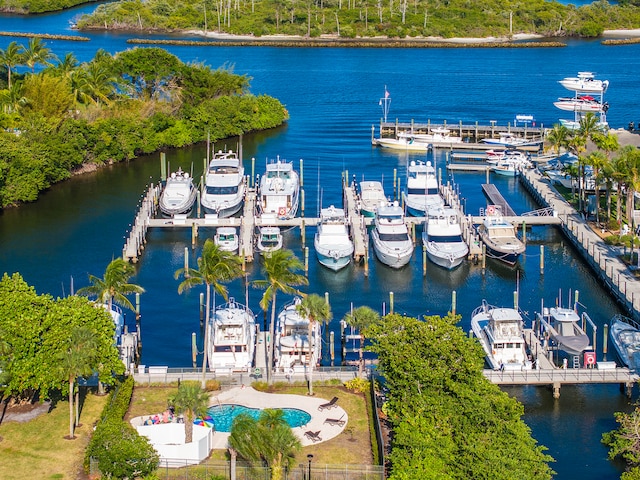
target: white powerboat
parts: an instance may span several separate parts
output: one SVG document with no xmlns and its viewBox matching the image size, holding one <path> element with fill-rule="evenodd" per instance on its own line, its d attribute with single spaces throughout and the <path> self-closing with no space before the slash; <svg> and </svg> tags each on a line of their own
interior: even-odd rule
<svg viewBox="0 0 640 480">
<path fill-rule="evenodd" d="M 363 181 L 359 183 L 358 206 L 360 212 L 363 216 L 373 218 L 379 205 L 388 203 L 387 202 L 382 183 L 377 181 Z"/>
<path fill-rule="evenodd" d="M 257 248 L 260 253 L 264 255 L 269 255 L 270 253 L 281 249 L 283 244 L 283 238 L 279 227 L 268 226 L 264 226 L 259 229 L 257 240 Z"/>
<path fill-rule="evenodd" d="M 578 77 L 567 77 L 559 81 L 562 86 L 569 90 L 581 93 L 586 93 L 603 94 L 607 89 L 609 84 L 609 80 L 596 80 L 593 72 L 578 72 Z"/>
<path fill-rule="evenodd" d="M 349 226 L 344 209 L 336 208 L 333 205 L 328 208 L 321 209 L 320 221 L 314 239 L 314 245 L 319 262 L 323 265 L 335 271 L 347 266 L 350 262 L 354 251 L 354 246 L 349 234 Z"/>
<path fill-rule="evenodd" d="M 581 324 L 583 320 L 574 309 L 559 307 L 548 308 L 542 307 L 542 313 L 537 313 L 537 318 L 543 327 L 543 331 L 547 332 L 552 345 L 572 356 L 580 355 L 584 351 L 590 348 L 589 346 L 590 340 Z"/>
<path fill-rule="evenodd" d="M 371 231 L 371 236 L 375 253 L 379 260 L 383 263 L 393 268 L 400 268 L 409 262 L 413 254 L 414 246 L 405 223 L 403 210 L 396 201 L 394 203 L 380 206 L 377 210 L 374 222 L 374 227 Z"/>
<path fill-rule="evenodd" d="M 299 373 L 305 372 L 309 365 L 315 367 L 321 359 L 321 326 L 319 322 L 312 322 L 310 331 L 310 320 L 297 312 L 296 307 L 301 301 L 300 297 L 296 297 L 293 302 L 285 306 L 278 315 L 275 330 L 275 351 L 274 366 L 278 372 Z M 310 343 L 311 347 L 311 358 L 309 358 L 309 347 Z M 311 343 L 309 338 L 311 332 Z"/>
<path fill-rule="evenodd" d="M 408 132 L 402 132 L 397 135 L 400 138 L 414 139 L 412 140 L 423 143 L 436 147 L 450 146 L 461 143 L 463 141 L 462 137 L 451 135 L 451 130 L 444 128 L 438 127 L 430 130 L 430 133 L 425 134 Z"/>
<path fill-rule="evenodd" d="M 163 215 L 169 217 L 180 214 L 189 214 L 191 211 L 195 202 L 197 191 L 193 183 L 193 179 L 188 172 L 183 172 L 180 167 L 176 172 L 171 173 L 161 193 L 159 201 L 159 207 Z"/>
<path fill-rule="evenodd" d="M 221 370 L 230 371 L 249 371 L 253 365 L 256 340 L 256 329 L 255 316 L 249 308 L 230 298 L 228 303 L 216 307 L 211 320 L 209 351 L 208 355 L 209 367 L 211 371 Z"/>
<path fill-rule="evenodd" d="M 532 167 L 531 162 L 525 157 L 519 158 L 506 155 L 495 163 L 492 168 L 493 172 L 499 175 L 515 177 L 523 170 Z"/>
<path fill-rule="evenodd" d="M 469 248 L 462 238 L 462 234 L 457 213 L 454 209 L 450 208 L 429 209 L 427 219 L 422 236 L 423 244 L 425 245 L 427 257 L 435 264 L 450 270 L 460 265 L 469 253 Z"/>
<path fill-rule="evenodd" d="M 516 162 L 529 163 L 528 156 L 523 152 L 518 150 L 510 149 L 505 150 L 488 150 L 486 153 L 486 163 L 496 165 L 501 161 L 506 160 Z"/>
<path fill-rule="evenodd" d="M 619 314 L 613 317 L 610 323 L 610 337 L 621 363 L 633 372 L 638 372 L 640 369 L 640 325 L 634 320 Z"/>
<path fill-rule="evenodd" d="M 238 253 L 239 247 L 239 237 L 237 231 L 235 227 L 218 227 L 215 234 L 214 239 L 214 243 L 219 246 L 220 250 L 234 253 Z"/>
<path fill-rule="evenodd" d="M 542 139 L 537 139 L 531 140 L 520 137 L 518 137 L 515 135 L 507 133 L 500 133 L 498 138 L 488 138 L 482 139 L 482 142 L 486 144 L 513 148 L 518 147 L 541 145 L 543 141 Z"/>
<path fill-rule="evenodd" d="M 580 96 L 576 97 L 560 97 L 554 104 L 555 107 L 563 111 L 582 112 L 591 112 L 595 113 L 606 112 L 608 109 L 608 103 L 606 102 L 602 103 L 591 96 Z"/>
<path fill-rule="evenodd" d="M 234 215 L 242 208 L 246 189 L 246 183 L 242 161 L 236 152 L 230 150 L 226 152 L 219 151 L 214 154 L 205 173 L 205 185 L 202 194 L 201 203 L 206 214 L 212 214 L 222 218 Z"/>
<path fill-rule="evenodd" d="M 430 162 L 419 162 L 411 161 L 407 169 L 407 174 L 406 189 L 403 193 L 404 203 L 406 207 L 408 214 L 415 216 L 425 216 L 425 212 L 432 208 L 438 208 L 444 206 L 444 202 L 439 193 L 438 182 L 435 169 Z"/>
<path fill-rule="evenodd" d="M 375 144 L 383 148 L 406 151 L 426 153 L 432 149 L 432 144 L 418 140 L 412 137 L 403 136 L 396 138 L 379 138 L 375 140 Z"/>
<path fill-rule="evenodd" d="M 261 176 L 259 190 L 258 205 L 262 215 L 273 216 L 282 219 L 289 219 L 295 217 L 298 209 L 300 184 L 298 173 L 293 168 L 293 164 L 277 158 L 275 162 L 267 163 L 265 175 Z"/>
<path fill-rule="evenodd" d="M 493 370 L 515 370 L 530 369 L 532 364 L 528 356 L 524 335 L 524 328 L 522 316 L 515 308 L 500 308 L 489 305 L 483 301 L 482 305 L 474 310 L 471 317 L 471 326 L 473 333 L 480 342 L 485 352 L 487 361 Z"/>
<path fill-rule="evenodd" d="M 525 245 L 517 236 L 514 225 L 503 219 L 500 207 L 495 205 L 490 205 L 487 208 L 485 217 L 483 223 L 478 226 L 477 230 L 481 240 L 485 243 L 487 256 L 500 260 L 511 265 L 515 264 L 518 258 L 525 250 Z"/>
</svg>

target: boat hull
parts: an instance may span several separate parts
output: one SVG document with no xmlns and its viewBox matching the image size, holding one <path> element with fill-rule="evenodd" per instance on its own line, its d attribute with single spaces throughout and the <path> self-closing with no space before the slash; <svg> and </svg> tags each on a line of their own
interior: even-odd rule
<svg viewBox="0 0 640 480">
<path fill-rule="evenodd" d="M 238 203 L 230 204 L 226 204 L 220 209 L 217 205 L 214 205 L 207 203 L 203 200 L 201 204 L 206 215 L 207 214 L 216 215 L 220 218 L 227 218 L 235 215 L 242 209 L 244 202 L 241 198 Z"/>
<path fill-rule="evenodd" d="M 379 261 L 388 266 L 395 269 L 401 268 L 408 264 L 413 254 L 413 247 L 394 248 L 387 245 L 380 241 L 375 232 L 372 232 L 372 237 L 375 254 Z"/>
<path fill-rule="evenodd" d="M 320 264 L 334 271 L 337 271 L 348 266 L 351 261 L 351 255 L 341 256 L 325 255 L 317 251 L 317 257 Z"/>
</svg>

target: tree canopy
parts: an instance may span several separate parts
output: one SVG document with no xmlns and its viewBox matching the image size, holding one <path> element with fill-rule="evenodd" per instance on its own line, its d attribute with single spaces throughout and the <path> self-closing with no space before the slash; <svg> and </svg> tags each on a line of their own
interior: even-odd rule
<svg viewBox="0 0 640 480">
<path fill-rule="evenodd" d="M 484 354 L 478 342 L 467 337 L 463 331 L 455 325 L 456 319 L 450 316 L 443 318 L 437 316 L 427 317 L 422 321 L 397 315 L 388 315 L 380 322 L 376 322 L 367 327 L 365 333 L 372 342 L 371 350 L 378 355 L 379 369 L 389 389 L 388 403 L 386 410 L 393 425 L 394 435 L 390 457 L 392 466 L 390 479 L 429 478 L 467 479 L 510 479 L 514 478 L 549 479 L 553 473 L 548 464 L 552 460 L 531 436 L 529 429 L 521 418 L 524 412 L 522 405 L 485 379 L 482 373 Z"/>
</svg>

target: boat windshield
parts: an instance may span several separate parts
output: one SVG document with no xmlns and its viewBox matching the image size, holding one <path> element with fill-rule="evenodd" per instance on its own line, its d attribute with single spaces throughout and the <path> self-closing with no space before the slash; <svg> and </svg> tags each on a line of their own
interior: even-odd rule
<svg viewBox="0 0 640 480">
<path fill-rule="evenodd" d="M 408 234 L 406 233 L 379 233 L 379 235 L 380 241 L 391 242 L 401 242 L 408 241 L 409 239 Z"/>
<path fill-rule="evenodd" d="M 206 186 L 206 194 L 211 195 L 232 195 L 238 193 L 238 185 L 232 186 Z"/>
<path fill-rule="evenodd" d="M 437 235 L 435 236 L 431 235 L 428 240 L 433 242 L 440 243 L 456 243 L 461 242 L 463 241 L 461 235 L 451 235 L 441 236 Z"/>
<path fill-rule="evenodd" d="M 407 193 L 411 195 L 438 195 L 438 188 L 408 188 L 408 189 Z"/>
</svg>

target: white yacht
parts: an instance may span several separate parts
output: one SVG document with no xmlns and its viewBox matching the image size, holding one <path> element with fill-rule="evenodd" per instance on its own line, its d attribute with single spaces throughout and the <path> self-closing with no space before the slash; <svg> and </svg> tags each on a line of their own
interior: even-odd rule
<svg viewBox="0 0 640 480">
<path fill-rule="evenodd" d="M 358 206 L 360 212 L 363 216 L 373 218 L 379 205 L 388 203 L 387 202 L 382 183 L 377 181 L 363 181 L 359 183 Z"/>
<path fill-rule="evenodd" d="M 350 263 L 354 250 L 354 245 L 349 234 L 349 225 L 344 209 L 337 208 L 332 205 L 328 208 L 321 209 L 320 220 L 314 239 L 314 245 L 319 262 L 323 265 L 335 271 L 339 270 Z"/>
<path fill-rule="evenodd" d="M 488 305 L 484 300 L 482 304 L 472 312 L 471 323 L 473 334 L 477 337 L 485 352 L 487 361 L 494 370 L 512 370 L 531 369 L 532 363 L 528 357 L 524 335 L 523 320 L 519 312 L 512 308 L 500 308 Z"/>
<path fill-rule="evenodd" d="M 183 172 L 180 167 L 176 172 L 172 172 L 168 178 L 160 196 L 159 203 L 159 208 L 164 216 L 171 217 L 175 215 L 190 213 L 196 199 L 197 191 L 193 183 L 193 179 L 188 172 Z"/>
<path fill-rule="evenodd" d="M 630 318 L 617 314 L 612 319 L 610 323 L 610 337 L 615 348 L 621 363 L 631 371 L 636 372 L 640 371 L 640 324 Z"/>
<path fill-rule="evenodd" d="M 218 227 L 215 234 L 214 239 L 214 243 L 219 246 L 221 250 L 230 252 L 234 253 L 238 253 L 239 247 L 239 238 L 238 233 L 235 227 Z"/>
<path fill-rule="evenodd" d="M 272 252 L 281 249 L 283 244 L 283 238 L 279 227 L 269 226 L 264 226 L 259 229 L 256 245 L 259 252 L 264 255 L 268 255 Z"/>
<path fill-rule="evenodd" d="M 593 72 L 578 72 L 578 77 L 567 77 L 559 81 L 560 84 L 567 89 L 575 92 L 584 93 L 603 94 L 607 89 L 609 85 L 609 80 L 596 80 Z"/>
<path fill-rule="evenodd" d="M 229 302 L 216 307 L 211 320 L 209 351 L 208 355 L 209 367 L 211 371 L 221 370 L 228 371 L 249 371 L 253 365 L 256 340 L 256 329 L 255 316 L 249 308 L 230 298 Z"/>
<path fill-rule="evenodd" d="M 554 346 L 572 356 L 580 355 L 584 351 L 590 348 L 589 346 L 590 340 L 584 329 L 581 325 L 582 319 L 574 309 L 560 307 L 546 308 L 542 307 L 542 313 L 537 313 L 537 318 L 540 322 L 544 331 L 548 332 L 550 340 Z"/>
<path fill-rule="evenodd" d="M 411 161 L 408 167 L 407 171 L 406 190 L 403 194 L 404 201 L 408 214 L 415 216 L 425 216 L 425 212 L 432 208 L 438 208 L 444 206 L 444 202 L 439 193 L 438 182 L 435 169 L 430 162 L 419 162 Z"/>
<path fill-rule="evenodd" d="M 563 111 L 580 112 L 591 112 L 596 113 L 605 112 L 608 110 L 608 106 L 607 102 L 602 102 L 589 95 L 582 95 L 584 96 L 570 97 L 560 97 L 554 104 L 555 107 Z"/>
<path fill-rule="evenodd" d="M 300 297 L 296 297 L 293 302 L 285 306 L 278 315 L 275 330 L 275 351 L 274 366 L 277 371 L 292 373 L 305 372 L 309 364 L 315 367 L 321 359 L 321 327 L 319 322 L 314 322 L 311 327 L 311 332 L 309 318 L 302 316 L 297 312 L 296 307 L 301 301 Z M 309 358 L 309 348 L 311 344 L 311 358 Z M 309 344 L 309 333 L 311 333 L 311 342 Z"/>
<path fill-rule="evenodd" d="M 526 249 L 524 244 L 517 236 L 514 225 L 504 219 L 502 215 L 500 207 L 495 205 L 488 205 L 486 212 L 487 214 L 484 219 L 483 223 L 478 226 L 477 230 L 481 240 L 485 243 L 487 256 L 500 260 L 510 265 L 514 265 L 517 261 L 519 257 Z"/>
<path fill-rule="evenodd" d="M 398 134 L 399 138 L 413 139 L 415 141 L 424 143 L 435 147 L 450 146 L 462 143 L 462 137 L 452 135 L 450 129 L 439 127 L 431 129 L 429 133 L 421 134 L 423 133 L 402 132 Z"/>
<path fill-rule="evenodd" d="M 422 236 L 423 244 L 425 245 L 427 257 L 435 264 L 450 270 L 460 265 L 469 253 L 469 249 L 462 237 L 462 233 L 457 212 L 451 208 L 429 209 L 428 215 Z"/>
<path fill-rule="evenodd" d="M 414 246 L 405 223 L 403 210 L 396 201 L 394 203 L 380 206 L 377 210 L 374 222 L 374 227 L 371 231 L 371 236 L 375 253 L 379 260 L 383 263 L 393 268 L 401 268 L 409 262 L 413 254 Z"/>
<path fill-rule="evenodd" d="M 218 151 L 211 160 L 205 173 L 205 183 L 201 199 L 201 203 L 206 214 L 212 214 L 222 218 L 231 216 L 237 213 L 243 206 L 246 188 L 246 183 L 242 161 L 236 152 L 230 150 L 226 152 Z"/>
<path fill-rule="evenodd" d="M 376 145 L 387 149 L 426 153 L 432 149 L 432 145 L 428 143 L 417 140 L 411 137 L 402 136 L 397 138 L 379 138 L 375 140 Z"/>
<path fill-rule="evenodd" d="M 298 173 L 293 168 L 293 163 L 284 161 L 279 158 L 274 162 L 267 163 L 265 174 L 261 177 L 260 181 L 258 203 L 259 208 L 262 215 L 273 216 L 282 219 L 289 219 L 295 217 L 298 209 L 300 184 Z"/>
</svg>

